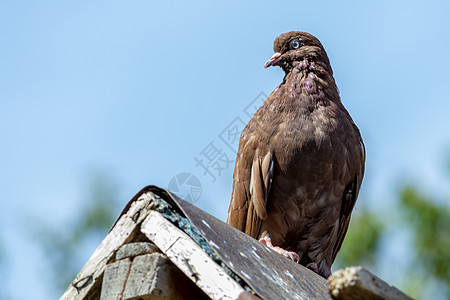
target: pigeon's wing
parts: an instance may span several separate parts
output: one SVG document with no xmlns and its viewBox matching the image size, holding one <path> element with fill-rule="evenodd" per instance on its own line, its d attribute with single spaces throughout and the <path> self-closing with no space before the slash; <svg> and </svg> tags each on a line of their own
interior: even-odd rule
<svg viewBox="0 0 450 300">
<path fill-rule="evenodd" d="M 348 228 L 352 211 L 356 202 L 364 173 L 365 155 L 365 148 L 362 140 L 359 134 L 359 131 L 354 124 L 354 126 L 359 136 L 359 149 L 357 149 L 357 153 L 359 153 L 359 164 L 357 164 L 357 169 L 353 181 L 348 184 L 345 189 L 343 195 L 341 204 L 339 226 L 337 234 L 337 241 L 333 248 L 332 257 L 332 263 L 335 259 L 337 254 L 341 247 Z"/>
<path fill-rule="evenodd" d="M 236 228 L 255 238 L 259 238 L 262 221 L 267 218 L 267 214 L 266 207 L 273 176 L 273 156 L 271 152 L 263 153 L 254 143 L 255 137 L 245 129 L 241 138 L 235 166 L 232 197 L 228 213 L 227 223 Z"/>
</svg>

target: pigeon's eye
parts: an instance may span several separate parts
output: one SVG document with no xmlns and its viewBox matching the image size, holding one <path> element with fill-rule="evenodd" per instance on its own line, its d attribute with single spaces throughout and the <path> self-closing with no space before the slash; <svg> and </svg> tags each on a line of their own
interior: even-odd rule
<svg viewBox="0 0 450 300">
<path fill-rule="evenodd" d="M 296 38 L 298 39 L 293 39 L 289 44 L 289 48 L 290 50 L 297 49 L 301 47 L 301 43 L 300 39 Z"/>
</svg>

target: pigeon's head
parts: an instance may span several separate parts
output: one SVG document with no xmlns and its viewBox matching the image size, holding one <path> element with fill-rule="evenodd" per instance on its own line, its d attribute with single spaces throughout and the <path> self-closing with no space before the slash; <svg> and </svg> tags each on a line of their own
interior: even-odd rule
<svg viewBox="0 0 450 300">
<path fill-rule="evenodd" d="M 287 73 L 288 73 L 299 64 L 305 61 L 310 63 L 312 62 L 320 64 L 332 75 L 332 72 L 328 57 L 322 45 L 318 39 L 309 33 L 298 31 L 293 31 L 284 33 L 277 37 L 274 42 L 274 50 L 275 54 L 265 63 L 264 68 L 271 66 L 279 66 Z"/>
</svg>

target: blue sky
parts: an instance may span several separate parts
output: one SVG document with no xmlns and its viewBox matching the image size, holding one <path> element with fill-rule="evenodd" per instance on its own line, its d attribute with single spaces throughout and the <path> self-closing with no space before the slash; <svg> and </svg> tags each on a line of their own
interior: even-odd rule
<svg viewBox="0 0 450 300">
<path fill-rule="evenodd" d="M 75 2 L 37 1 L 4 2 L 0 4 L 0 168 L 1 233 L 11 272 L 7 282 L 18 300 L 24 298 L 31 292 L 20 288 L 25 280 L 37 300 L 54 296 L 42 281 L 43 264 L 39 263 L 45 255 L 33 248 L 23 230 L 31 217 L 42 217 L 55 226 L 64 226 L 65 220 L 75 213 L 84 193 L 81 183 L 88 172 L 94 168 L 109 170 L 119 181 L 124 205 L 143 185 L 154 184 L 165 187 L 175 175 L 185 172 L 195 175 L 202 184 L 202 196 L 195 204 L 223 220 L 226 216 L 231 190 L 233 164 L 217 175 L 215 183 L 194 161 L 211 142 L 230 159 L 234 161 L 234 151 L 225 145 L 218 135 L 237 117 L 248 122 L 244 110 L 261 92 L 268 94 L 282 81 L 283 72 L 278 68 L 263 69 L 264 62 L 273 54 L 272 45 L 274 38 L 284 32 L 294 30 L 308 31 L 320 39 L 328 52 L 343 102 L 360 128 L 366 145 L 367 153 L 366 175 L 359 202 L 377 208 L 392 199 L 396 184 L 403 180 L 416 180 L 429 191 L 449 189 L 443 186 L 441 165 L 450 144 L 450 103 L 448 93 L 450 63 L 449 4 L 444 1 L 389 1 L 251 2 L 228 1 L 223 3 L 162 1 L 79 1 Z"/>
</svg>

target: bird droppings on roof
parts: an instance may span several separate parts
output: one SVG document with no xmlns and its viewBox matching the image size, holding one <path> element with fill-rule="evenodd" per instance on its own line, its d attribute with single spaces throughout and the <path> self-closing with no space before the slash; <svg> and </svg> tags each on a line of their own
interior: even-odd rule
<svg viewBox="0 0 450 300">
<path fill-rule="evenodd" d="M 251 278 L 248 274 L 243 271 L 242 272 L 242 273 L 246 278 L 251 279 Z"/>
<path fill-rule="evenodd" d="M 261 258 L 257 253 L 256 251 L 252 251 L 254 255 L 255 256 L 259 259 L 261 259 Z"/>
<path fill-rule="evenodd" d="M 287 270 L 285 272 L 286 275 L 293 279 L 295 279 L 293 275 Z"/>
<path fill-rule="evenodd" d="M 207 227 L 211 229 L 210 225 L 204 220 L 202 220 L 202 224 L 203 222 Z"/>
<path fill-rule="evenodd" d="M 217 244 L 212 241 L 210 241 L 210 244 L 211 246 L 219 249 L 220 248 Z"/>
</svg>

